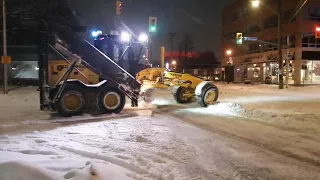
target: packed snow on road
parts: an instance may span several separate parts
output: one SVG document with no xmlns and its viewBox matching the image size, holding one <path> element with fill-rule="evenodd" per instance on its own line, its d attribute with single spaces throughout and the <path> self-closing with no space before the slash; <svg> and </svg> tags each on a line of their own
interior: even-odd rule
<svg viewBox="0 0 320 180">
<path fill-rule="evenodd" d="M 161 179 L 165 180 L 182 179 L 291 179 L 311 180 L 320 179 L 320 135 L 320 114 L 316 111 L 320 108 L 318 91 L 320 87 L 300 88 L 293 87 L 281 92 L 273 86 L 252 85 L 226 85 L 220 84 L 220 102 L 207 108 L 199 108 L 196 103 L 177 105 L 168 92 L 157 91 L 153 104 L 140 103 L 140 107 L 136 108 L 127 107 L 121 114 L 98 117 L 87 116 L 64 119 L 54 119 L 44 112 L 38 110 L 38 96 L 34 88 L 27 88 L 15 90 L 7 95 L 0 95 L 1 124 L 0 129 L 0 180 L 36 179 L 47 180 L 71 179 L 75 180 L 102 179 Z"/>
</svg>

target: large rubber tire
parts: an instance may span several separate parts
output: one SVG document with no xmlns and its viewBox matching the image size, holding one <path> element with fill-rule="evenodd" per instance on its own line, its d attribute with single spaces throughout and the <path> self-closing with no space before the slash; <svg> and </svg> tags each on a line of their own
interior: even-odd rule
<svg viewBox="0 0 320 180">
<path fill-rule="evenodd" d="M 182 104 L 188 103 L 191 102 L 191 101 L 193 97 L 185 98 L 183 98 L 183 94 L 187 92 L 188 91 L 187 88 L 186 88 L 179 86 L 175 86 L 173 89 L 173 96 L 176 102 Z"/>
<path fill-rule="evenodd" d="M 84 90 L 82 88 L 75 86 L 69 86 L 67 85 L 62 92 L 60 97 L 57 102 L 56 101 L 55 107 L 57 111 L 61 116 L 68 117 L 81 115 L 84 113 L 86 106 L 86 102 L 84 94 Z"/>
<path fill-rule="evenodd" d="M 202 107 L 207 107 L 211 104 L 212 104 L 217 101 L 217 100 L 219 96 L 219 91 L 217 87 L 215 85 L 211 84 L 206 84 L 201 90 L 201 91 L 200 95 L 197 95 L 196 97 L 198 104 Z M 210 102 L 207 101 L 207 96 L 208 98 L 209 93 L 212 94 L 213 97 L 210 98 Z"/>
<path fill-rule="evenodd" d="M 123 109 L 125 105 L 126 101 L 126 99 L 125 95 L 122 91 L 115 87 L 104 87 L 100 92 L 98 95 L 97 100 L 98 107 L 101 113 L 107 114 L 116 113 L 116 114 L 120 113 Z"/>
</svg>

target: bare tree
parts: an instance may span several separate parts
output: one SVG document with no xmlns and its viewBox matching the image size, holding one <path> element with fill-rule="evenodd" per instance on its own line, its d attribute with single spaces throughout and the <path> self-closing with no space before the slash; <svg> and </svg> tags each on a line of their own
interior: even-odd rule
<svg viewBox="0 0 320 180">
<path fill-rule="evenodd" d="M 187 52 L 192 52 L 194 49 L 194 43 L 192 37 L 192 35 L 188 33 L 186 33 L 183 38 L 181 42 L 179 44 L 179 51 L 182 52 L 186 53 Z"/>
<path fill-rule="evenodd" d="M 13 84 L 13 80 L 16 79 L 20 79 L 24 72 L 26 72 L 31 66 L 31 65 L 25 62 L 21 61 L 13 61 L 8 67 L 8 76 L 9 84 Z M 3 79 L 0 79 L 0 82 L 3 83 Z"/>
<path fill-rule="evenodd" d="M 21 61 L 15 61 L 11 63 L 8 68 L 8 77 L 9 81 L 15 78 L 21 78 L 21 77 L 25 71 L 26 72 L 31 66 L 31 65 L 25 62 Z"/>
</svg>

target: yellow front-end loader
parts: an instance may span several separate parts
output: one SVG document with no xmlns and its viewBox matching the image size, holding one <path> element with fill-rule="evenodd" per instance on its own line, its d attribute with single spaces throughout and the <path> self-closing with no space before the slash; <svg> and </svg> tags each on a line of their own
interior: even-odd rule
<svg viewBox="0 0 320 180">
<path fill-rule="evenodd" d="M 219 95 L 219 91 L 212 81 L 205 81 L 205 80 L 186 73 L 171 72 L 164 68 L 148 68 L 141 71 L 137 74 L 136 80 L 142 84 L 141 88 L 141 92 L 150 92 L 151 89 L 165 89 L 173 86 L 173 94 L 174 98 L 177 103 L 187 103 L 191 102 L 193 97 L 195 96 L 198 103 L 201 107 L 206 107 L 209 105 L 214 104 L 217 100 Z"/>
</svg>

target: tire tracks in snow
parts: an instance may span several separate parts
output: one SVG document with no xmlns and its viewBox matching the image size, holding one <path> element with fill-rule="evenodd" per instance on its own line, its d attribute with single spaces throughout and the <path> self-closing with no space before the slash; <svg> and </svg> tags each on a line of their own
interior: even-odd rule
<svg viewBox="0 0 320 180">
<path fill-rule="evenodd" d="M 185 117 L 178 114 L 175 114 L 174 111 L 179 110 L 182 108 L 185 108 L 189 106 L 181 105 L 180 105 L 172 107 L 168 106 L 163 106 L 157 109 L 153 109 L 154 113 L 154 114 L 158 114 L 162 116 L 165 116 L 169 118 L 178 120 L 179 121 L 183 121 L 201 128 L 207 131 L 218 134 L 225 137 L 249 144 L 253 146 L 263 150 L 264 151 L 268 151 L 275 154 L 297 161 L 304 164 L 304 163 L 312 166 L 318 168 L 320 167 L 320 162 L 316 160 L 306 157 L 301 156 L 287 151 L 276 148 L 262 142 L 258 142 L 248 138 L 243 137 L 233 133 L 227 132 L 211 126 L 210 127 L 204 124 L 199 123 L 191 119 L 189 119 Z M 234 177 L 239 180 L 243 180 L 250 179 L 250 173 L 249 173 L 238 168 L 236 168 L 234 172 Z M 241 118 L 245 118 L 243 117 L 238 117 Z"/>
<path fill-rule="evenodd" d="M 267 150 L 276 154 L 291 158 L 292 159 L 297 160 L 301 162 L 307 163 L 313 166 L 320 167 L 320 162 L 316 160 L 306 157 L 301 156 L 297 154 L 296 154 L 283 150 L 273 147 L 265 143 L 256 141 L 251 139 L 240 136 L 236 134 L 225 131 L 223 131 L 217 128 L 212 127 L 207 127 L 207 126 L 185 118 L 184 117 L 183 121 L 190 123 L 202 128 L 203 129 L 228 137 L 236 140 L 244 142 L 249 144 L 263 149 L 263 150 Z M 181 117 L 178 115 L 172 115 L 175 117 Z"/>
</svg>

